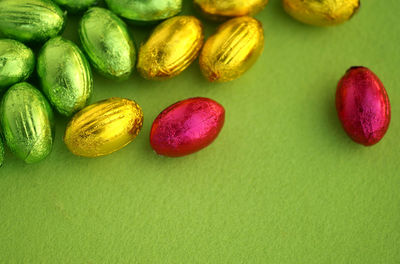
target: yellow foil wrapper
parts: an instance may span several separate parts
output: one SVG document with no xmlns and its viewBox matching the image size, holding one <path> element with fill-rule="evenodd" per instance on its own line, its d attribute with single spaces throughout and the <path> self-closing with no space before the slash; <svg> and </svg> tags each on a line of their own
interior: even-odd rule
<svg viewBox="0 0 400 264">
<path fill-rule="evenodd" d="M 96 157 L 110 154 L 122 148 L 134 140 L 140 131 L 143 124 L 143 113 L 139 105 L 131 100 L 119 98 L 111 98 L 91 105 L 78 112 L 72 119 L 68 125 L 64 137 L 64 141 L 69 150 L 76 155 L 86 157 Z"/>
<path fill-rule="evenodd" d="M 178 16 L 169 19 L 157 26 L 149 38 L 140 48 L 137 67 L 140 74 L 145 78 L 159 80 L 171 78 L 179 74 L 187 68 L 197 57 L 203 44 L 204 38 L 202 24 L 198 19 L 192 16 Z"/>
<path fill-rule="evenodd" d="M 254 15 L 262 10 L 267 4 L 269 0 L 194 0 L 194 4 L 197 9 L 206 17 L 215 20 L 219 20 L 241 16 L 250 16 Z"/>
<path fill-rule="evenodd" d="M 244 16 L 229 20 L 220 26 L 215 34 L 210 37 L 206 42 L 200 55 L 199 61 L 202 73 L 210 81 L 224 82 L 233 80 L 239 77 L 247 71 L 256 61 L 262 53 L 264 46 L 264 38 L 262 24 L 257 20 L 248 16 Z"/>
<path fill-rule="evenodd" d="M 330 26 L 339 24 L 344 22 L 348 20 L 356 13 L 360 6 L 360 0 L 283 0 L 283 5 L 286 12 L 294 18 L 304 23 L 317 26 Z"/>
</svg>

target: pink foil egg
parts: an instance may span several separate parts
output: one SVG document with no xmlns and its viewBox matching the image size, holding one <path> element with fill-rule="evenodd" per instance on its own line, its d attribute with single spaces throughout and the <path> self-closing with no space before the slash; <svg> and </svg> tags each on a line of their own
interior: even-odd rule
<svg viewBox="0 0 400 264">
<path fill-rule="evenodd" d="M 336 107 L 339 118 L 346 133 L 356 142 L 368 146 L 378 143 L 384 136 L 388 128 L 391 118 L 391 109 L 389 99 L 386 91 L 380 79 L 370 70 L 364 67 L 352 67 L 347 71 L 338 84 L 336 95 Z"/>
<path fill-rule="evenodd" d="M 151 130 L 150 137 L 150 143 L 152 147 L 158 154 L 171 157 L 178 157 L 187 155 L 198 151 L 210 145 L 216 138 L 224 125 L 225 115 L 225 110 L 220 104 L 210 99 L 198 97 L 184 100 L 176 103 L 170 106 L 160 113 L 158 117 L 154 120 Z"/>
</svg>

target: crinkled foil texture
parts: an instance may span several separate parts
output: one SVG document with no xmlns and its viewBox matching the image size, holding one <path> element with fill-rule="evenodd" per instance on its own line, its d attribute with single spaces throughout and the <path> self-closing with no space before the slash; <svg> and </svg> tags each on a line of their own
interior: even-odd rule
<svg viewBox="0 0 400 264">
<path fill-rule="evenodd" d="M 356 13 L 360 6 L 360 0 L 283 0 L 283 5 L 287 13 L 296 19 L 304 23 L 319 26 L 330 26 L 339 24 L 344 22 L 348 20 Z"/>
<path fill-rule="evenodd" d="M 64 137 L 64 141 L 70 151 L 75 155 L 87 157 L 96 157 L 110 154 L 122 148 L 134 140 L 141 130 L 143 123 L 143 114 L 142 110 L 138 104 L 131 100 L 119 98 L 111 98 L 88 106 L 80 111 L 72 118 L 67 127 Z"/>
<path fill-rule="evenodd" d="M 147 41 L 140 48 L 137 69 L 142 76 L 147 79 L 166 79 L 174 77 L 184 70 L 197 58 L 203 44 L 204 36 L 201 22 L 196 18 L 192 16 L 179 16 L 169 19 L 157 26 Z"/>
<path fill-rule="evenodd" d="M 54 137 L 54 117 L 50 105 L 38 89 L 27 83 L 20 83 L 13 86 L 7 91 L 3 97 L 0 109 L 0 120 L 6 142 L 14 154 L 21 159 L 28 163 L 34 163 L 42 160 L 51 153 Z"/>
</svg>

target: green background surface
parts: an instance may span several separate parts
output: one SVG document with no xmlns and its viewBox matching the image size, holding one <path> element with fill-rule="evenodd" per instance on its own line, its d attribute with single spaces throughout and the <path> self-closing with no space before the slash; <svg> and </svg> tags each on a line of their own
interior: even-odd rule
<svg viewBox="0 0 400 264">
<path fill-rule="evenodd" d="M 115 96 L 135 99 L 145 112 L 145 125 L 139 137 L 126 148 L 107 157 L 88 159 L 73 156 L 64 146 L 62 139 L 67 119 L 58 116 L 55 149 L 45 161 L 34 165 L 26 165 L 7 152 L 5 165 L 0 169 L 0 263 L 319 263 L 385 263 L 400 263 L 400 156 L 399 152 L 400 112 L 399 74 L 400 70 L 400 28 L 399 21 L 400 3 L 396 0 L 363 0 L 360 12 L 349 22 L 337 27 L 320 28 L 299 24 L 284 13 L 279 0 L 271 0 L 266 9 L 256 16 L 263 22 L 265 33 L 265 51 L 255 66 L 243 77 L 233 82 L 222 84 L 210 84 L 202 77 L 197 62 L 181 75 L 166 82 L 144 81 L 136 72 L 129 81 L 115 82 L 95 75 L 95 92 L 91 102 Z M 219 137 L 210 147 L 193 155 L 176 159 L 157 156 L 150 147 L 148 137 L 152 122 L 159 112 L 174 102 L 194 96 L 211 97 L 226 107 L 226 124 Z M 353 143 L 345 134 L 336 115 L 334 96 L 337 82 L 348 68 L 354 65 L 363 65 L 371 68 L 385 84 L 392 104 L 392 123 L 385 138 L 375 146 L 368 148 Z M 64 36 L 77 42 L 77 18 L 70 18 Z M 137 44 L 148 35 L 151 28 L 130 25 Z M 185 15 L 193 13 L 190 0 L 184 2 Z M 216 24 L 206 23 L 207 35 L 215 31 Z"/>
</svg>

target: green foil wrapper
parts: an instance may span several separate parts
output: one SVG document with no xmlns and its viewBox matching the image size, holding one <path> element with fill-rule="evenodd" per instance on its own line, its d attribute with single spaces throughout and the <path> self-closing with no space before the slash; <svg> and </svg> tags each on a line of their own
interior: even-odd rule
<svg viewBox="0 0 400 264">
<path fill-rule="evenodd" d="M 17 41 L 9 39 L 0 39 L 0 92 L 5 89 L 16 83 L 26 80 L 30 76 L 34 69 L 35 65 L 35 58 L 32 50 L 23 44 Z"/>
<path fill-rule="evenodd" d="M 22 42 L 42 42 L 59 34 L 64 29 L 64 12 L 55 4 L 49 0 L 0 0 L 0 32 L 4 34 L 6 37 L 18 40 Z"/>
<path fill-rule="evenodd" d="M 56 37 L 51 39 L 44 45 L 39 54 L 38 58 L 37 71 L 40 79 L 43 92 L 47 97 L 51 103 L 59 113 L 66 116 L 70 116 L 81 109 L 85 106 L 92 93 L 93 81 L 90 67 L 85 57 L 78 47 L 72 42 L 61 37 Z"/>
<path fill-rule="evenodd" d="M 0 120 L 6 143 L 15 155 L 27 163 L 34 163 L 42 160 L 49 155 L 52 149 L 54 134 L 54 119 L 52 109 L 46 99 L 39 90 L 27 83 L 19 83 L 11 87 L 5 94 L 2 100 L 0 108 Z"/>
<path fill-rule="evenodd" d="M 104 76 L 120 80 L 128 79 L 134 69 L 136 61 L 136 50 L 125 23 L 120 18 L 107 9 L 96 7 L 91 8 L 85 13 L 80 22 L 79 33 L 82 46 L 88 57 L 92 65 Z"/>
<path fill-rule="evenodd" d="M 106 3 L 111 10 L 118 15 L 129 20 L 142 23 L 151 22 L 167 19 L 180 13 L 182 8 L 182 0 L 106 0 Z"/>
<path fill-rule="evenodd" d="M 85 10 L 94 5 L 99 1 L 97 0 L 52 0 L 56 3 L 62 7 L 73 13 L 79 12 Z"/>
</svg>

